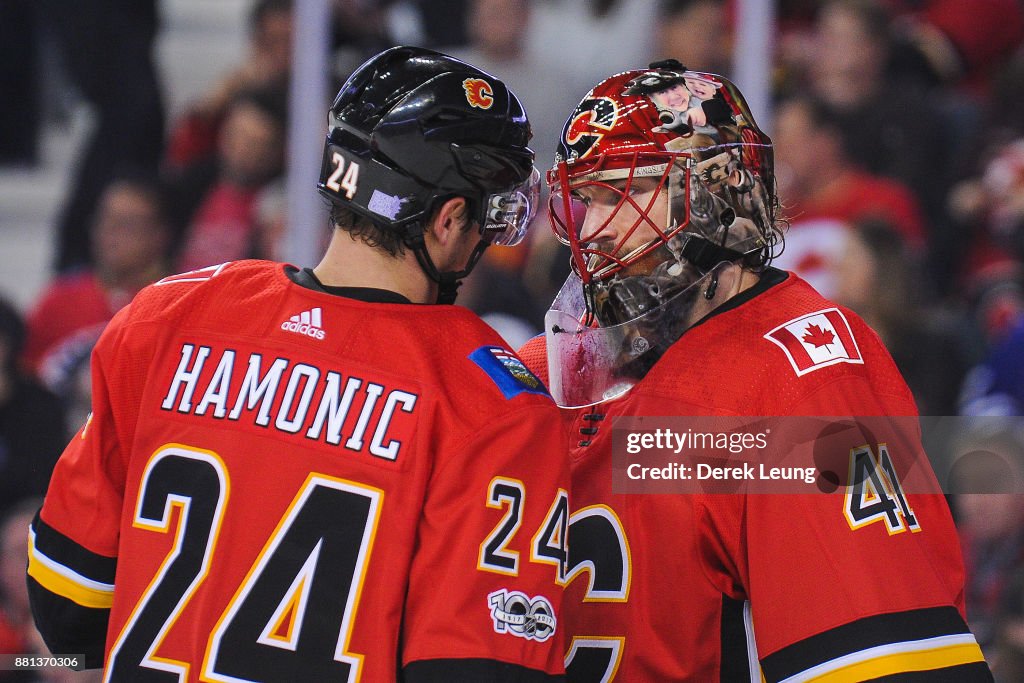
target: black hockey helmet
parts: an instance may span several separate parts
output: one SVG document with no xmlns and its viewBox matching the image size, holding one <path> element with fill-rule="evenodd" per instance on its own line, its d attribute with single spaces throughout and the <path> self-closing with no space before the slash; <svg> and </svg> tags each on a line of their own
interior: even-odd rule
<svg viewBox="0 0 1024 683">
<path fill-rule="evenodd" d="M 523 106 L 502 81 L 450 56 L 419 47 L 395 47 L 380 53 L 358 68 L 341 88 L 329 112 L 329 127 L 318 188 L 327 199 L 366 217 L 383 228 L 396 230 L 421 259 L 422 225 L 438 202 L 458 195 L 467 199 L 471 214 L 479 223 L 483 244 L 515 244 L 521 240 L 536 207 L 539 176 L 534 169 L 534 154 L 527 146 L 532 131 Z M 439 275 L 429 261 L 423 265 L 431 276 Z M 473 264 L 457 275 L 461 279 Z"/>
</svg>

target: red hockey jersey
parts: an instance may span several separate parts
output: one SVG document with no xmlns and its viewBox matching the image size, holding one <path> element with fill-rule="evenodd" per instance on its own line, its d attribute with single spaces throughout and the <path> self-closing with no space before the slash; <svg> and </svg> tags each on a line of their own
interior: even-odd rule
<svg viewBox="0 0 1024 683">
<path fill-rule="evenodd" d="M 370 303 L 295 285 L 281 265 L 250 260 L 167 278 L 145 290 L 108 326 L 93 355 L 93 413 L 58 462 L 43 508 L 32 525 L 29 571 L 34 610 L 50 644 L 70 653 L 94 650 L 110 610 L 102 656 L 109 681 L 393 681 L 402 667 L 408 680 L 475 677 L 474 671 L 515 671 L 531 680 L 562 674 L 561 586 L 564 573 L 568 470 L 557 409 L 540 383 L 479 318 L 461 307 Z"/>
<path fill-rule="evenodd" d="M 942 494 L 902 491 L 898 479 L 925 461 L 915 420 L 891 421 L 892 428 L 913 433 L 878 432 L 868 450 L 874 459 L 887 442 L 893 468 L 872 473 L 874 487 L 839 487 L 831 493 L 637 494 L 613 490 L 613 425 L 623 416 L 704 416 L 916 416 L 912 396 L 877 336 L 856 315 L 825 300 L 797 276 L 770 270 L 762 282 L 686 332 L 625 397 L 572 413 L 572 505 L 568 578 L 563 618 L 570 641 L 566 662 L 570 681 L 760 681 L 865 681 L 900 672 L 948 669 L 941 680 L 990 680 L 986 664 L 964 620 L 962 559 L 950 512 Z M 542 339 L 537 338 L 520 351 L 527 364 L 544 375 Z M 930 467 L 924 466 L 931 492 L 938 491 Z"/>
</svg>

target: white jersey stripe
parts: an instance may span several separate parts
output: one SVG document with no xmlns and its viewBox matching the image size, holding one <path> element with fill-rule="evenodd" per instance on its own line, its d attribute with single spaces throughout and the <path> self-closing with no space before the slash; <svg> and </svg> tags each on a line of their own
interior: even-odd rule
<svg viewBox="0 0 1024 683">
<path fill-rule="evenodd" d="M 34 530 L 29 528 L 30 540 L 29 551 L 33 558 L 48 569 L 81 586 L 95 591 L 113 593 L 114 585 L 93 580 L 86 577 L 65 566 L 60 564 L 40 551 L 36 546 L 36 535 Z"/>
<path fill-rule="evenodd" d="M 870 648 L 846 655 L 818 665 L 781 681 L 779 683 L 806 683 L 819 677 L 852 665 L 892 655 L 914 653 L 961 645 L 977 644 L 974 637 L 971 633 L 964 633 L 924 639 L 920 640 L 886 644 Z"/>
</svg>

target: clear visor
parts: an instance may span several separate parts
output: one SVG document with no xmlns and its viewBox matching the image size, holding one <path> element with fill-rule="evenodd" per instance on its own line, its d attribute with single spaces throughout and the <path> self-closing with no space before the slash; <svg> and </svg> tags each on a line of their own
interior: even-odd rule
<svg viewBox="0 0 1024 683">
<path fill-rule="evenodd" d="M 562 287 L 545 317 L 546 345 L 549 374 L 549 391 L 558 405 L 565 408 L 576 408 L 594 405 L 617 398 L 625 394 L 638 382 L 672 342 L 694 323 L 712 310 L 712 305 L 702 296 L 712 275 L 722 276 L 732 264 L 722 263 L 699 277 L 673 297 L 638 318 L 607 327 L 592 327 L 584 323 L 588 318 L 583 285 L 578 275 L 572 273 Z"/>
<path fill-rule="evenodd" d="M 535 167 L 529 178 L 518 186 L 507 192 L 489 195 L 486 200 L 484 219 L 481 232 L 491 245 L 512 246 L 519 244 L 525 236 L 530 223 L 536 213 L 539 201 L 540 175 Z"/>
</svg>

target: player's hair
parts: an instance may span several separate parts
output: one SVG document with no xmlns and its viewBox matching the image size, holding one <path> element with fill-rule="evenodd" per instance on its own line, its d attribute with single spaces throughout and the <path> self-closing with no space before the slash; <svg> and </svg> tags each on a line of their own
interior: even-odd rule
<svg viewBox="0 0 1024 683">
<path fill-rule="evenodd" d="M 347 232 L 351 236 L 374 248 L 379 249 L 394 257 L 399 257 L 405 254 L 406 246 L 401 235 L 388 227 L 379 225 L 370 219 L 342 205 L 332 203 L 330 213 L 331 224 L 336 229 Z M 452 197 L 442 197 L 435 202 L 426 224 L 430 225 L 443 203 Z M 463 232 L 468 231 L 475 223 L 468 217 L 462 228 Z"/>
<path fill-rule="evenodd" d="M 266 86 L 256 86 L 244 89 L 236 93 L 229 102 L 229 108 L 241 106 L 251 106 L 269 118 L 282 133 L 286 130 L 288 118 L 288 94 L 286 89 L 275 84 Z"/>
<path fill-rule="evenodd" d="M 346 232 L 352 237 L 360 240 L 367 245 L 385 252 L 393 257 L 404 256 L 406 248 L 400 234 L 393 230 L 379 225 L 368 218 L 340 204 L 331 203 L 330 219 L 334 229 Z"/>
<path fill-rule="evenodd" d="M 716 5 L 720 5 L 724 4 L 725 0 L 662 0 L 659 4 L 659 16 L 665 18 L 671 18 L 682 14 L 688 11 L 696 5 L 701 2 L 709 1 Z"/>
<path fill-rule="evenodd" d="M 115 171 L 113 176 L 104 188 L 104 192 L 115 186 L 122 186 L 145 198 L 155 212 L 159 226 L 166 230 L 170 230 L 172 211 L 167 188 L 158 175 L 146 169 L 131 165 L 118 167 Z"/>
</svg>

